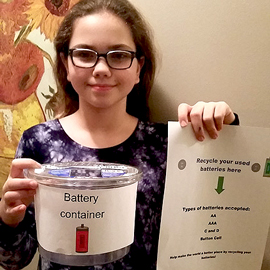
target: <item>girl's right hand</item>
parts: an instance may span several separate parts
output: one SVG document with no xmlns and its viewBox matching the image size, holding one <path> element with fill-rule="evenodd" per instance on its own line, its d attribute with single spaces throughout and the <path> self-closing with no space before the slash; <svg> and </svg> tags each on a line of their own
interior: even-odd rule
<svg viewBox="0 0 270 270">
<path fill-rule="evenodd" d="M 40 168 L 41 165 L 35 161 L 31 159 L 16 159 L 12 161 L 11 167 L 10 174 L 2 189 L 2 198 L 0 202 L 0 217 L 4 223 L 12 227 L 16 227 L 24 218 L 27 206 L 33 201 L 36 190 L 38 185 L 36 181 L 31 179 L 24 178 L 23 169 Z"/>
</svg>

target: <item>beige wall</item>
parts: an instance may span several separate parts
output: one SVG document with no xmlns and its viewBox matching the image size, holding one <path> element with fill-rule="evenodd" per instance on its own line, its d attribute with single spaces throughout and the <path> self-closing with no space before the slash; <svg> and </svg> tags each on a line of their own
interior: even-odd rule
<svg viewBox="0 0 270 270">
<path fill-rule="evenodd" d="M 151 102 L 154 113 L 153 120 L 164 121 L 177 119 L 176 107 L 181 102 L 186 102 L 192 104 L 199 100 L 212 101 L 224 100 L 240 115 L 242 125 L 266 127 L 270 127 L 270 122 L 268 118 L 270 114 L 269 98 L 270 82 L 269 76 L 270 68 L 270 1 L 266 0 L 249 1 L 245 0 L 228 0 L 224 1 L 204 0 L 132 0 L 145 15 L 153 27 L 158 44 L 162 54 L 162 64 L 156 85 L 151 97 Z"/>
</svg>

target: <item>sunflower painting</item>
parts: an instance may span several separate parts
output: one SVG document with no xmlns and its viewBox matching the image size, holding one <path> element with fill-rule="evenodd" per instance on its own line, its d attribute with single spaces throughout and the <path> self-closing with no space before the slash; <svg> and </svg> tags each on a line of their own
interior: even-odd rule
<svg viewBox="0 0 270 270">
<path fill-rule="evenodd" d="M 0 164 L 1 168 L 0 175 L 0 190 L 8 176 L 11 162 L 14 157 L 18 142 L 24 130 L 49 118 L 53 115 L 53 109 L 48 103 L 56 90 L 55 84 L 52 73 L 54 65 L 53 56 L 54 52 L 52 42 L 56 34 L 58 28 L 63 18 L 69 10 L 78 0 L 0 0 Z"/>
</svg>

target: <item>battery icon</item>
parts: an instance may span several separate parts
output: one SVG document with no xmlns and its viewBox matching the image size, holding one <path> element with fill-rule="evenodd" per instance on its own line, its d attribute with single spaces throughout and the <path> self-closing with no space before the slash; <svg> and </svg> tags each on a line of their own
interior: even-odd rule
<svg viewBox="0 0 270 270">
<path fill-rule="evenodd" d="M 89 232 L 89 228 L 85 226 L 83 225 L 85 224 L 81 224 L 81 226 L 76 228 L 76 252 L 79 253 L 87 253 L 88 251 L 88 244 Z"/>
<path fill-rule="evenodd" d="M 267 158 L 266 161 L 265 165 L 264 172 L 263 176 L 266 177 L 270 177 L 270 158 Z"/>
</svg>

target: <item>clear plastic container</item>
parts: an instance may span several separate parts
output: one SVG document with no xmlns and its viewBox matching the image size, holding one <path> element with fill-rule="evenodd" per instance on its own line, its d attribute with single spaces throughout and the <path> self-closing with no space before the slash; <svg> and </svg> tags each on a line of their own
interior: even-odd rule
<svg viewBox="0 0 270 270">
<path fill-rule="evenodd" d="M 39 251 L 42 256 L 56 263 L 73 266 L 87 266 L 105 264 L 119 259 L 127 254 L 134 239 L 134 227 L 136 204 L 137 185 L 143 173 L 136 167 L 121 164 L 94 162 L 72 162 L 70 163 L 44 164 L 41 168 L 25 170 L 25 176 L 36 180 L 39 184 L 35 198 L 35 206 Z"/>
</svg>

